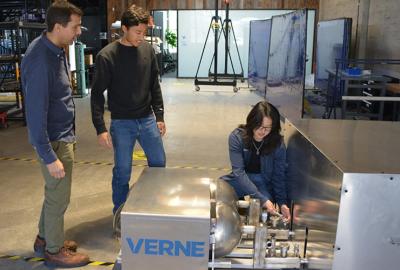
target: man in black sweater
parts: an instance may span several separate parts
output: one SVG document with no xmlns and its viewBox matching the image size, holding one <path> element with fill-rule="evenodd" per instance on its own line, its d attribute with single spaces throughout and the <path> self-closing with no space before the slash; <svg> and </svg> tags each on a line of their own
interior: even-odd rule
<svg viewBox="0 0 400 270">
<path fill-rule="evenodd" d="M 146 154 L 149 167 L 165 167 L 166 159 L 161 137 L 165 134 L 166 129 L 163 117 L 164 113 L 163 100 L 158 77 L 159 73 L 155 55 L 152 46 L 144 40 L 150 15 L 139 7 L 133 5 L 122 14 L 121 23 L 123 34 L 122 38 L 108 45 L 100 51 L 96 58 L 96 73 L 92 87 L 91 98 L 92 120 L 97 132 L 99 144 L 104 147 L 114 149 L 114 163 L 112 185 L 113 192 L 112 197 L 114 205 L 113 212 L 115 213 L 126 200 L 129 189 L 129 183 L 132 167 L 132 156 L 136 139 Z M 105 100 L 103 94 L 107 89 L 108 107 L 111 112 L 111 118 L 110 135 L 108 132 L 103 119 Z"/>
</svg>

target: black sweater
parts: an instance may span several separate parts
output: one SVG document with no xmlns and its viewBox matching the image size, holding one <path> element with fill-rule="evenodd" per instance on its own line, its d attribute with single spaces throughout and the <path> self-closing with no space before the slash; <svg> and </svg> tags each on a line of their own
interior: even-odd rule
<svg viewBox="0 0 400 270">
<path fill-rule="evenodd" d="M 96 72 L 91 93 L 91 100 L 92 120 L 98 134 L 102 133 L 107 131 L 103 117 L 105 99 L 103 93 L 107 89 L 108 104 L 108 108 L 111 112 L 111 119 L 136 119 L 145 117 L 154 112 L 157 122 L 162 121 L 164 112 L 162 95 L 158 77 L 159 73 L 155 55 L 151 45 L 144 40 L 139 47 L 131 47 L 123 45 L 118 41 L 114 41 L 102 49 L 98 54 L 96 58 Z"/>
</svg>

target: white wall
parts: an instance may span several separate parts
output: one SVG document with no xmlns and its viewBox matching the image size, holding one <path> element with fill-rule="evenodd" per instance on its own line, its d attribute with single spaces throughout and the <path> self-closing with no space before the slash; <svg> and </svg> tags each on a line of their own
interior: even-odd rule
<svg viewBox="0 0 400 270">
<path fill-rule="evenodd" d="M 178 77 L 195 77 L 200 58 L 211 20 L 215 12 L 212 10 L 180 10 L 178 13 Z M 230 14 L 243 67 L 244 77 L 247 77 L 248 72 L 249 28 L 249 24 L 250 20 L 267 19 L 275 15 L 279 15 L 291 12 L 291 10 L 246 10 L 242 11 L 236 10 L 231 10 Z M 199 71 L 198 77 L 208 77 L 208 72 L 214 52 L 214 33 L 211 29 Z M 310 59 L 307 63 L 307 74 L 311 73 L 313 47 L 312 46 L 314 26 L 315 11 L 309 11 L 308 21 L 309 29 L 307 35 L 308 44 L 307 45 L 307 54 Z M 223 74 L 225 55 L 224 51 L 225 43 L 222 35 L 219 43 L 218 60 L 218 72 Z M 240 65 L 232 35 L 231 36 L 230 44 L 232 61 L 236 74 L 241 71 Z M 219 14 L 224 21 L 225 12 L 221 10 Z M 232 73 L 230 62 L 228 60 L 228 73 Z M 213 73 L 213 66 L 211 70 Z"/>
</svg>

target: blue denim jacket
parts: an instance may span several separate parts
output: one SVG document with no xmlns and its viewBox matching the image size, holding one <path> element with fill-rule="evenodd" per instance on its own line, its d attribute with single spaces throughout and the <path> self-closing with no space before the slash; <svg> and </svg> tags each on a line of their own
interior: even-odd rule
<svg viewBox="0 0 400 270">
<path fill-rule="evenodd" d="M 262 194 L 249 178 L 245 171 L 246 164 L 249 162 L 250 156 L 250 150 L 245 147 L 243 140 L 243 129 L 237 128 L 229 135 L 229 154 L 232 167 L 232 171 L 230 174 L 220 177 L 224 180 L 231 184 L 235 189 L 237 193 L 242 193 L 250 195 L 253 197 L 260 199 L 262 205 L 268 200 L 278 203 L 280 205 L 287 203 L 286 166 L 287 168 L 286 157 L 286 149 L 284 143 L 283 143 L 270 154 L 261 156 L 261 175 L 267 183 L 270 188 L 270 194 Z"/>
</svg>

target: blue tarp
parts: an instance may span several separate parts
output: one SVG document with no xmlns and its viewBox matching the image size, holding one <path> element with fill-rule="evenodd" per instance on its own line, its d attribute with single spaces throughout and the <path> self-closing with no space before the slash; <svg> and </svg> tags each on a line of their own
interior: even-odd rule
<svg viewBox="0 0 400 270">
<path fill-rule="evenodd" d="M 299 10 L 294 12 L 278 16 L 273 16 L 272 20 L 271 35 L 269 50 L 269 54 L 266 97 L 268 101 L 278 107 L 282 115 L 288 119 L 293 120 L 302 118 L 303 112 L 303 99 L 305 71 L 306 47 L 307 15 L 306 10 Z"/>
<path fill-rule="evenodd" d="M 267 72 L 268 64 L 269 48 L 272 19 L 267 20 L 256 20 L 250 21 L 249 53 L 248 70 L 248 80 L 249 84 L 257 90 L 259 94 L 265 97 Z"/>
</svg>

